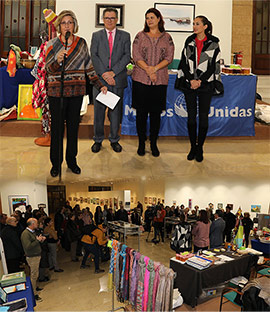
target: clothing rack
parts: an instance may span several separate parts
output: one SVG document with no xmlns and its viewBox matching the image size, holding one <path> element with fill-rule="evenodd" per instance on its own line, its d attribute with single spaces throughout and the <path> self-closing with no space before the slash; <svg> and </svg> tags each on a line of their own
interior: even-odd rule
<svg viewBox="0 0 270 312">
<path fill-rule="evenodd" d="M 115 272 L 113 272 L 112 279 L 112 309 L 107 312 L 112 312 L 117 311 L 122 309 L 125 310 L 125 308 L 123 306 L 116 308 L 114 306 L 115 303 L 114 302 L 115 298 L 114 300 L 115 289 L 114 276 Z M 118 243 L 120 242 L 118 241 L 114 239 L 115 240 L 109 240 L 107 244 L 108 247 L 112 249 L 112 242 L 115 241 Z M 175 271 L 173 277 L 175 279 L 177 274 Z M 135 251 L 139 252 L 138 250 Z M 141 256 L 143 256 L 142 254 Z M 149 260 L 151 260 L 150 258 Z M 163 267 L 165 267 L 164 265 Z"/>
</svg>

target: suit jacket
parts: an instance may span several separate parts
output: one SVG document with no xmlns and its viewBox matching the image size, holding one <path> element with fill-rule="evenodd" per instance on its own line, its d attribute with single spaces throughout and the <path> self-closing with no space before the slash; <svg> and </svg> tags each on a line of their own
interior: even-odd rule
<svg viewBox="0 0 270 312">
<path fill-rule="evenodd" d="M 116 29 L 116 31 L 111 58 L 111 70 L 109 67 L 109 62 L 110 56 L 108 39 L 106 29 L 101 30 L 93 33 L 91 43 L 90 50 L 92 62 L 95 70 L 99 78 L 104 85 L 107 86 L 109 85 L 103 80 L 102 75 L 105 72 L 112 70 L 115 74 L 114 78 L 116 83 L 116 88 L 123 88 L 127 87 L 127 73 L 126 66 L 130 61 L 131 56 L 130 49 L 131 44 L 130 41 L 130 34 L 122 30 Z"/>
<path fill-rule="evenodd" d="M 221 246 L 223 242 L 223 232 L 225 228 L 225 221 L 221 218 L 217 218 L 219 219 L 214 220 L 211 225 L 210 228 L 210 248 L 213 248 Z"/>
</svg>

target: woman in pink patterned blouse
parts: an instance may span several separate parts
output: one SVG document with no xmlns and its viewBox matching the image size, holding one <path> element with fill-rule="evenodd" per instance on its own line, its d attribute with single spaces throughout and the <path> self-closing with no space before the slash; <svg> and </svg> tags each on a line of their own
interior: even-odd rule
<svg viewBox="0 0 270 312">
<path fill-rule="evenodd" d="M 152 155 L 156 157 L 160 155 L 157 145 L 157 141 L 160 125 L 160 115 L 162 111 L 166 109 L 166 94 L 168 82 L 168 65 L 172 62 L 174 53 L 174 44 L 170 35 L 165 32 L 163 19 L 161 14 L 156 8 L 149 8 L 145 14 L 145 23 L 143 31 L 139 32 L 136 36 L 133 43 L 133 57 L 135 66 L 132 77 L 133 81 L 132 107 L 136 109 L 136 124 L 139 141 L 139 146 L 137 152 L 140 156 L 145 155 L 146 127 L 148 115 L 150 115 L 150 138 Z"/>
</svg>

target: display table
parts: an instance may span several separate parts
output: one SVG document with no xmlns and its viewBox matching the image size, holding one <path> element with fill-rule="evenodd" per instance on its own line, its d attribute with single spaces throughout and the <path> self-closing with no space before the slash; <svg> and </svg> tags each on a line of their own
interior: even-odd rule
<svg viewBox="0 0 270 312">
<path fill-rule="evenodd" d="M 175 280 L 174 288 L 178 288 L 182 295 L 185 303 L 193 307 L 197 305 L 198 298 L 202 293 L 204 288 L 214 287 L 231 279 L 238 276 L 245 276 L 247 279 L 249 276 L 251 267 L 256 264 L 259 256 L 251 255 L 233 256 L 228 253 L 224 253 L 227 255 L 234 258 L 234 260 L 226 262 L 223 264 L 213 265 L 208 268 L 203 270 L 199 270 L 186 264 L 182 264 L 176 261 L 170 260 L 170 266 L 177 274 Z"/>
<path fill-rule="evenodd" d="M 14 77 L 9 77 L 9 75 L 6 70 L 6 67 L 2 67 L 1 69 L 0 67 L 0 111 L 3 107 L 8 108 L 10 108 L 15 105 L 17 105 L 18 99 L 18 88 L 19 84 L 32 84 L 36 80 L 35 79 L 31 74 L 31 70 L 33 69 L 18 69 Z"/>
<path fill-rule="evenodd" d="M 260 251 L 264 253 L 266 255 L 270 255 L 270 243 L 264 243 L 259 240 L 253 239 L 252 238 L 251 243 L 252 248 L 258 251 Z"/>
<path fill-rule="evenodd" d="M 140 251 L 140 227 L 136 225 L 122 221 L 108 221 L 107 230 L 108 228 L 108 237 L 109 235 L 109 230 L 117 232 L 123 234 L 124 238 L 124 244 L 126 244 L 126 237 L 129 235 L 138 235 L 138 251 Z"/>
<path fill-rule="evenodd" d="M 8 293 L 7 300 L 8 302 L 24 298 L 26 298 L 27 304 L 27 310 L 25 311 L 34 311 L 34 307 L 36 306 L 36 302 L 35 300 L 31 282 L 30 277 L 26 277 L 26 290 L 21 291 L 9 294 Z"/>
<path fill-rule="evenodd" d="M 254 112 L 256 96 L 256 86 L 257 78 L 255 75 L 243 76 L 221 75 L 224 86 L 224 95 L 212 98 L 209 116 L 209 123 L 208 136 L 255 136 L 254 121 Z M 176 74 L 170 74 L 167 92 L 167 100 L 166 111 L 162 113 L 161 123 L 159 136 L 187 136 L 187 112 L 184 94 L 180 91 L 174 88 Z M 126 135 L 136 135 L 136 111 L 131 108 L 132 100 L 132 80 L 129 75 L 128 86 L 125 90 L 123 104 L 123 116 L 121 130 L 121 134 Z"/>
</svg>

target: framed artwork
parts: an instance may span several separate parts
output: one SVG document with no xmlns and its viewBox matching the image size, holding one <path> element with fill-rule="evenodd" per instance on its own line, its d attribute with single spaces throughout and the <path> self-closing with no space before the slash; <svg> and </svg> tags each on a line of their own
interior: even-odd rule
<svg viewBox="0 0 270 312">
<path fill-rule="evenodd" d="M 83 201 L 83 197 L 80 197 L 80 202 L 82 205 Z"/>
<path fill-rule="evenodd" d="M 88 196 L 87 201 L 87 203 L 90 204 L 91 202 L 91 200 Z"/>
<path fill-rule="evenodd" d="M 173 200 L 173 205 L 176 206 L 176 200 Z"/>
<path fill-rule="evenodd" d="M 149 197 L 149 204 L 152 204 L 152 197 Z"/>
<path fill-rule="evenodd" d="M 191 209 L 192 209 L 192 199 L 189 199 L 189 201 L 188 208 Z"/>
<path fill-rule="evenodd" d="M 73 201 L 76 201 L 78 199 L 75 197 L 73 197 Z"/>
<path fill-rule="evenodd" d="M 155 2 L 154 7 L 160 11 L 163 17 L 165 25 L 164 26 L 166 31 L 169 32 L 193 32 L 193 21 L 195 17 L 195 5 L 193 4 L 188 4 L 166 3 L 156 3 Z"/>
<path fill-rule="evenodd" d="M 156 197 L 153 197 L 152 200 L 152 202 L 155 206 L 156 202 Z"/>
<path fill-rule="evenodd" d="M 100 202 L 98 197 L 97 199 L 96 197 L 96 204 L 99 205 L 99 201 Z"/>
<path fill-rule="evenodd" d="M 251 205 L 251 212 L 253 212 L 260 213 L 261 211 L 261 205 Z"/>
<path fill-rule="evenodd" d="M 87 203 L 87 198 L 84 198 L 84 203 Z"/>
<path fill-rule="evenodd" d="M 104 27 L 103 15 L 103 11 L 108 7 L 110 7 L 115 8 L 118 12 L 118 18 L 117 27 L 122 28 L 124 27 L 124 9 L 125 5 L 123 4 L 96 4 L 96 16 L 95 27 L 100 28 Z"/>
<path fill-rule="evenodd" d="M 218 203 L 217 205 L 217 209 L 221 210 L 222 208 L 223 210 L 223 203 Z"/>
<path fill-rule="evenodd" d="M 25 208 L 29 203 L 29 196 L 27 195 L 11 195 L 7 197 L 9 198 L 8 199 L 9 205 L 10 215 L 13 214 L 16 209 L 17 208 L 22 207 L 25 212 Z"/>
<path fill-rule="evenodd" d="M 104 206 L 104 199 L 100 199 L 100 205 L 103 206 Z"/>
<path fill-rule="evenodd" d="M 133 197 L 131 197 L 131 203 L 133 203 Z"/>
<path fill-rule="evenodd" d="M 105 199 L 105 204 L 108 205 L 108 201 L 109 203 L 108 199 Z"/>
<path fill-rule="evenodd" d="M 148 204 L 148 198 L 146 197 L 144 197 L 144 203 L 147 204 Z"/>
<path fill-rule="evenodd" d="M 18 100 L 18 104 L 17 119 L 20 120 L 41 120 L 41 110 L 40 108 L 34 109 L 32 105 L 32 92 L 33 86 L 31 85 L 25 84 L 21 84 L 20 86 L 19 84 Z"/>
</svg>

